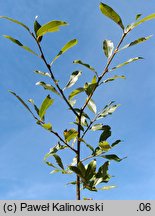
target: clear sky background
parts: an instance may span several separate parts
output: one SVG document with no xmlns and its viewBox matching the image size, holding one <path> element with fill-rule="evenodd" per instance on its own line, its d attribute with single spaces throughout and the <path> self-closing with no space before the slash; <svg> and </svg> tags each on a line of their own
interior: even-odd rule
<svg viewBox="0 0 155 216">
<path fill-rule="evenodd" d="M 43 161 L 43 157 L 56 142 L 56 138 L 46 131 L 36 125 L 31 116 L 13 96 L 8 93 L 8 88 L 14 91 L 26 100 L 33 98 L 36 102 L 39 105 L 48 93 L 41 88 L 35 85 L 36 82 L 46 80 L 42 77 L 32 72 L 37 69 L 45 71 L 44 65 L 34 56 L 21 49 L 1 36 L 0 41 L 0 123 L 0 199 L 59 199 L 63 200 L 68 199 L 75 199 L 75 187 L 64 185 L 71 180 L 70 176 L 58 174 L 50 175 L 51 168 L 46 165 Z M 127 80 L 119 80 L 109 83 L 99 90 L 95 97 L 99 110 L 104 107 L 107 103 L 113 100 L 122 105 L 118 109 L 112 116 L 105 118 L 104 123 L 112 127 L 113 136 L 110 140 L 121 139 L 125 141 L 114 149 L 114 153 L 121 157 L 128 156 L 128 158 L 119 163 L 111 162 L 110 173 L 115 176 L 107 185 L 117 185 L 117 188 L 107 191 L 96 192 L 83 191 L 82 196 L 92 197 L 94 199 L 118 200 L 155 199 L 155 169 L 154 165 L 155 157 L 155 72 L 155 37 L 152 37 L 149 41 L 125 50 L 118 55 L 113 62 L 112 67 L 133 57 L 144 56 L 144 60 L 126 66 L 114 72 L 114 74 L 126 76 Z M 66 0 L 13 0 L 1 0 L 0 5 L 0 15 L 8 16 L 21 21 L 33 28 L 34 17 L 38 14 L 40 23 L 43 24 L 53 19 L 66 21 L 71 25 L 62 28 L 60 32 L 48 34 L 44 39 L 43 44 L 48 60 L 52 59 L 66 42 L 74 38 L 78 38 L 79 44 L 68 52 L 58 60 L 54 67 L 57 79 L 62 79 L 62 86 L 66 84 L 71 73 L 75 70 L 84 68 L 71 64 L 73 60 L 80 59 L 92 65 L 101 73 L 104 67 L 106 60 L 102 51 L 102 41 L 105 39 L 111 39 L 116 45 L 121 35 L 121 29 L 114 23 L 102 15 L 99 10 L 99 5 L 100 1 L 96 0 L 85 1 L 81 0 L 76 1 Z M 145 16 L 155 12 L 155 4 L 154 0 L 147 1 L 143 0 L 137 1 L 121 1 L 113 0 L 109 1 L 105 0 L 104 2 L 112 6 L 121 16 L 125 25 L 134 21 L 136 14 L 141 13 Z M 52 122 L 56 129 L 60 132 L 64 129 L 72 127 L 66 123 L 72 121 L 72 116 L 60 100 L 56 100 L 55 103 L 48 113 L 48 120 Z M 21 28 L 17 25 L 4 20 L 0 20 L 0 35 L 6 34 L 15 37 L 25 44 L 37 51 L 33 41 L 24 29 Z M 147 36 L 155 33 L 155 19 L 138 27 L 130 33 L 124 42 L 124 45 L 140 37 Z M 92 77 L 91 71 L 83 70 L 83 75 L 79 81 L 77 86 Z M 93 134 L 86 138 L 88 142 L 95 143 L 96 139 Z M 68 163 L 69 161 L 68 151 L 65 157 Z M 52 93 L 50 97 L 57 98 Z"/>
</svg>

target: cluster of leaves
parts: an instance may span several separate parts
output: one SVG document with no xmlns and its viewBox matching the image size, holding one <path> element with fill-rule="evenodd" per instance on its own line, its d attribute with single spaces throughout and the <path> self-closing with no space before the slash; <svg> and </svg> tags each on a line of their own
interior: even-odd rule
<svg viewBox="0 0 155 216">
<path fill-rule="evenodd" d="M 50 83 L 42 81 L 37 82 L 36 85 L 42 86 L 46 90 L 62 98 L 68 107 L 75 115 L 75 121 L 72 123 L 78 128 L 72 128 L 64 130 L 62 137 L 58 132 L 54 131 L 53 126 L 50 122 L 45 122 L 45 116 L 48 109 L 53 105 L 54 102 L 49 93 L 43 101 L 40 107 L 37 107 L 33 99 L 29 99 L 29 101 L 33 106 L 35 111 L 35 115 L 25 101 L 15 93 L 10 91 L 25 107 L 32 115 L 36 121 L 36 123 L 53 134 L 58 138 L 58 143 L 45 155 L 44 160 L 47 164 L 55 169 L 50 173 L 62 172 L 64 174 L 69 174 L 73 173 L 77 175 L 77 181 L 70 182 L 73 184 L 80 184 L 82 187 L 92 191 L 112 189 L 115 186 L 104 186 L 100 188 L 95 187 L 101 183 L 107 183 L 112 176 L 108 172 L 111 159 L 119 163 L 122 159 L 116 155 L 107 153 L 113 148 L 121 142 L 121 140 L 117 140 L 110 145 L 107 140 L 111 135 L 111 129 L 109 125 L 105 125 L 97 122 L 111 114 L 119 107 L 119 104 L 115 104 L 113 101 L 105 106 L 101 111 L 97 112 L 97 106 L 93 98 L 95 91 L 101 84 L 105 84 L 120 78 L 125 79 L 125 75 L 115 75 L 104 80 L 103 79 L 105 74 L 109 74 L 115 70 L 132 62 L 143 59 L 142 57 L 134 57 L 110 69 L 110 64 L 117 53 L 125 49 L 146 41 L 152 37 L 150 36 L 144 36 L 137 39 L 122 47 L 121 46 L 125 37 L 135 28 L 141 24 L 147 21 L 155 18 L 155 14 L 152 14 L 141 19 L 141 14 L 137 14 L 135 21 L 125 27 L 121 18 L 116 11 L 115 11 L 109 6 L 103 3 L 100 3 L 100 11 L 104 15 L 112 20 L 122 29 L 123 33 L 117 46 L 109 39 L 103 41 L 103 51 L 107 60 L 104 71 L 99 75 L 95 68 L 81 60 L 76 60 L 72 62 L 84 67 L 92 72 L 93 76 L 91 81 L 86 83 L 82 86 L 72 90 L 67 97 L 65 90 L 74 86 L 82 74 L 82 70 L 75 71 L 71 74 L 69 80 L 65 86 L 61 87 L 52 70 L 52 66 L 59 57 L 78 43 L 77 39 L 73 39 L 66 43 L 50 62 L 47 62 L 46 58 L 41 46 L 44 37 L 47 33 L 59 31 L 61 27 L 68 25 L 65 21 L 54 20 L 42 25 L 35 19 L 33 32 L 31 32 L 30 28 L 21 22 L 5 16 L 1 16 L 0 18 L 6 19 L 19 25 L 25 29 L 30 34 L 37 44 L 40 54 L 37 53 L 30 48 L 24 45 L 19 40 L 7 35 L 3 36 L 17 45 L 40 58 L 44 63 L 48 72 L 43 72 L 39 70 L 34 71 L 39 75 L 49 77 Z M 65 167 L 64 163 L 58 153 L 60 150 L 68 149 L 76 153 L 72 163 L 66 167 Z M 87 132 L 94 132 L 97 131 L 102 131 L 96 146 L 88 144 L 84 137 Z M 75 107 L 76 103 L 75 97 L 76 97 L 81 93 L 85 93 L 86 99 L 82 107 Z M 88 149 L 92 152 L 85 158 L 81 159 L 80 154 L 84 147 L 82 144 L 83 142 Z M 97 158 L 106 159 L 101 166 L 97 169 Z M 92 112 L 93 118 L 84 110 L 87 108 Z M 48 159 L 52 157 L 55 161 L 55 163 L 50 162 Z M 84 164 L 86 160 L 91 160 L 88 164 Z M 74 147 L 76 141 L 78 147 Z"/>
</svg>

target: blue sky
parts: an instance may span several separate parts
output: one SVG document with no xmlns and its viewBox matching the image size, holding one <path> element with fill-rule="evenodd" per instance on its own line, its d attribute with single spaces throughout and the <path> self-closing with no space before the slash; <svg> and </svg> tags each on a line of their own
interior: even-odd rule
<svg viewBox="0 0 155 216">
<path fill-rule="evenodd" d="M 51 170 L 43 161 L 43 157 L 56 142 L 56 138 L 35 124 L 31 116 L 13 96 L 8 93 L 8 88 L 14 91 L 26 100 L 33 98 L 39 105 L 48 93 L 34 84 L 45 79 L 33 73 L 34 70 L 45 70 L 44 65 L 34 56 L 21 49 L 5 39 L 1 35 L 0 42 L 1 63 L 0 68 L 1 77 L 0 86 L 0 120 L 1 124 L 0 129 L 0 174 L 0 199 L 51 199 L 56 200 L 75 199 L 75 187 L 64 185 L 71 180 L 69 176 L 59 174 L 49 175 Z M 144 60 L 121 68 L 114 73 L 118 75 L 125 75 L 127 79 L 109 83 L 99 90 L 94 99 L 98 104 L 98 109 L 104 107 L 108 102 L 113 100 L 121 104 L 118 110 L 111 116 L 104 120 L 104 124 L 109 124 L 112 128 L 113 135 L 112 140 L 119 139 L 125 140 L 115 149 L 115 153 L 121 157 L 128 156 L 128 158 L 119 163 L 111 162 L 110 173 L 115 176 L 108 184 L 118 186 L 113 190 L 94 193 L 87 191 L 82 191 L 82 196 L 92 197 L 96 200 L 104 199 L 108 200 L 117 199 L 115 200 L 155 199 L 155 170 L 154 166 L 155 156 L 155 132 L 154 134 L 155 125 L 154 121 L 155 117 L 155 93 L 154 84 L 155 76 L 154 72 L 155 64 L 155 38 L 153 37 L 146 42 L 123 51 L 113 61 L 112 66 L 116 65 L 132 57 L 143 56 Z M 58 60 L 54 67 L 57 79 L 62 79 L 62 85 L 66 84 L 71 73 L 79 67 L 72 64 L 73 60 L 80 59 L 91 64 L 101 73 L 104 67 L 106 60 L 102 51 L 102 41 L 109 38 L 116 45 L 121 35 L 121 29 L 114 23 L 102 15 L 99 10 L 99 0 L 83 1 L 59 0 L 55 1 L 45 0 L 33 0 L 29 1 L 23 0 L 6 0 L 0 2 L 0 15 L 8 16 L 23 22 L 32 28 L 35 15 L 39 16 L 39 22 L 43 24 L 51 20 L 62 20 L 66 21 L 71 25 L 63 28 L 60 32 L 48 34 L 44 39 L 43 46 L 48 60 L 52 59 L 66 42 L 76 37 L 79 42 L 77 46 L 72 49 Z M 135 19 L 136 14 L 141 13 L 145 16 L 155 12 L 155 3 L 153 0 L 147 1 L 119 1 L 114 0 L 103 2 L 112 6 L 121 16 L 126 26 Z M 68 123 L 73 119 L 70 113 L 59 100 L 55 100 L 55 103 L 48 113 L 48 120 L 52 122 L 56 129 L 60 132 L 64 129 L 71 127 Z M 0 20 L 0 35 L 6 34 L 18 39 L 25 44 L 37 51 L 36 47 L 28 34 L 23 29 L 16 25 L 4 20 Z M 124 42 L 124 45 L 140 37 L 151 35 L 155 35 L 155 19 L 138 27 L 130 33 Z M 83 69 L 83 76 L 76 85 L 78 86 L 86 80 L 91 79 L 92 75 L 89 71 Z M 88 142 L 95 142 L 95 138 L 93 134 L 86 138 Z M 64 158 L 68 161 L 68 151 Z M 55 98 L 55 94 L 50 96 Z"/>
</svg>

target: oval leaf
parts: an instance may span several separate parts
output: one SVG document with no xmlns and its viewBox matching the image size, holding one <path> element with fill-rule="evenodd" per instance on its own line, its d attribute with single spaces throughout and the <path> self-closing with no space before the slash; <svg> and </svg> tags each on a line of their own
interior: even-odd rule
<svg viewBox="0 0 155 216">
<path fill-rule="evenodd" d="M 34 31 L 36 36 L 37 36 L 37 32 L 41 27 L 40 23 L 35 19 L 34 26 Z M 41 41 L 43 37 L 41 36 L 42 37 L 38 37 L 37 40 L 38 42 L 42 42 Z"/>
<path fill-rule="evenodd" d="M 110 146 L 113 147 L 117 145 L 121 142 L 123 141 L 121 140 L 117 140 Z"/>
<path fill-rule="evenodd" d="M 137 20 L 143 15 L 141 14 L 137 14 L 136 16 L 136 20 Z"/>
<path fill-rule="evenodd" d="M 77 138 L 78 132 L 73 128 L 74 129 L 66 130 L 64 132 L 64 137 L 67 142 L 69 142 L 73 139 Z"/>
<path fill-rule="evenodd" d="M 54 20 L 52 21 L 51 21 L 45 24 L 40 28 L 39 29 L 36 34 L 37 34 L 37 38 L 38 37 L 45 35 L 46 33 L 59 31 L 59 29 L 62 25 L 63 26 L 69 25 L 67 23 L 63 21 L 58 21 Z"/>
<path fill-rule="evenodd" d="M 108 170 L 110 163 L 109 161 L 106 161 L 101 167 L 100 166 L 96 175 L 96 178 L 103 178 L 104 179 L 108 174 Z"/>
<path fill-rule="evenodd" d="M 57 154 L 53 154 L 53 156 L 55 159 L 57 164 L 64 170 L 64 167 L 61 159 Z"/>
<path fill-rule="evenodd" d="M 65 87 L 64 89 L 72 87 L 78 80 L 82 73 L 82 71 L 75 71 L 75 73 L 74 71 L 70 77 L 69 81 Z"/>
<path fill-rule="evenodd" d="M 95 102 L 91 99 L 90 99 L 88 103 L 88 105 L 87 105 L 91 112 L 92 111 L 95 115 L 97 111 L 97 110 Z"/>
<path fill-rule="evenodd" d="M 3 18 L 15 23 L 23 27 L 30 32 L 30 30 L 26 25 L 21 22 L 20 22 L 17 20 L 10 18 L 6 16 L 0 16 L 0 18 Z"/>
<path fill-rule="evenodd" d="M 75 166 L 69 166 L 69 169 L 79 176 L 79 177 L 83 178 L 83 176 L 79 168 Z"/>
<path fill-rule="evenodd" d="M 49 90 L 60 96 L 59 92 L 56 90 L 56 88 L 49 84 L 44 83 L 46 82 L 39 81 L 41 82 L 37 82 L 36 85 L 42 86 L 45 90 Z"/>
<path fill-rule="evenodd" d="M 97 119 L 103 118 L 107 116 L 107 115 L 111 115 L 120 105 L 119 104 L 117 105 L 113 105 L 114 102 L 109 103 L 111 104 L 106 105 L 102 111 L 98 114 L 98 118 Z"/>
<path fill-rule="evenodd" d="M 155 19 L 155 13 L 151 14 L 138 21 L 134 23 L 132 28 L 134 28 L 143 23 L 150 20 Z"/>
<path fill-rule="evenodd" d="M 65 45 L 53 60 L 51 64 L 52 65 L 54 61 L 58 59 L 60 56 L 68 50 L 70 49 L 78 43 L 78 40 L 76 39 L 74 39 L 72 40 L 65 44 Z"/>
<path fill-rule="evenodd" d="M 127 61 L 116 66 L 111 69 L 114 70 L 126 65 L 138 60 L 142 60 L 144 58 L 140 57 L 134 57 L 136 58 L 132 58 Z"/>
<path fill-rule="evenodd" d="M 52 99 L 51 98 L 49 94 L 44 100 L 41 105 L 40 109 L 39 110 L 39 115 L 41 120 L 43 120 L 45 114 L 48 108 L 53 104 L 54 100 Z"/>
<path fill-rule="evenodd" d="M 52 126 L 51 123 L 45 123 L 41 125 L 44 129 L 51 131 L 52 130 Z"/>
<path fill-rule="evenodd" d="M 111 7 L 101 2 L 100 5 L 100 9 L 103 14 L 112 20 L 116 23 L 124 30 L 124 26 L 120 17 Z"/>
<path fill-rule="evenodd" d="M 119 162 L 126 158 L 127 157 L 120 159 L 117 155 L 113 154 L 109 154 L 111 155 L 106 155 L 100 156 L 109 160 L 113 160 L 117 162 Z"/>
<path fill-rule="evenodd" d="M 123 76 L 121 76 L 116 75 L 112 77 L 105 80 L 104 83 L 110 82 L 120 78 L 122 79 L 126 79 L 126 77 L 122 75 Z"/>
<path fill-rule="evenodd" d="M 70 100 L 80 93 L 85 91 L 85 89 L 81 87 L 79 88 L 78 88 L 72 91 L 69 96 L 69 100 Z"/>
<path fill-rule="evenodd" d="M 28 101 L 33 105 L 35 110 L 38 115 L 39 115 L 39 110 L 37 106 L 35 104 L 33 99 L 29 99 Z"/>
<path fill-rule="evenodd" d="M 96 160 L 91 161 L 88 165 L 87 168 L 85 175 L 85 177 L 87 181 L 91 179 L 94 175 L 96 170 Z"/>
<path fill-rule="evenodd" d="M 138 39 L 126 45 L 120 49 L 118 50 L 120 51 L 129 47 L 139 44 L 144 42 L 152 37 L 152 35 L 150 35 L 150 36 L 138 38 Z"/>
<path fill-rule="evenodd" d="M 101 188 L 96 188 L 99 190 L 109 190 L 117 187 L 115 186 L 104 186 Z"/>
<path fill-rule="evenodd" d="M 36 70 L 34 72 L 38 74 L 43 76 L 47 76 L 51 78 L 51 75 L 49 73 Z"/>
<path fill-rule="evenodd" d="M 107 141 L 103 141 L 99 143 L 99 146 L 102 150 L 103 151 L 107 152 L 108 151 L 112 148 L 111 147 Z"/>
<path fill-rule="evenodd" d="M 37 121 L 37 119 L 31 110 L 28 106 L 23 100 L 22 98 L 17 95 L 17 94 L 10 90 L 8 91 L 15 96 L 24 106 L 32 115 L 34 117 Z"/>
<path fill-rule="evenodd" d="M 96 124 L 92 126 L 91 129 L 93 131 L 99 130 L 103 130 L 103 124 Z"/>
<path fill-rule="evenodd" d="M 77 166 L 81 172 L 83 177 L 84 176 L 85 176 L 86 171 L 85 167 L 81 161 L 80 161 Z"/>
<path fill-rule="evenodd" d="M 39 55 L 37 54 L 32 50 L 28 47 L 24 45 L 18 40 L 12 37 L 7 35 L 3 35 L 4 37 L 8 39 L 22 48 L 31 53 L 37 56 Z"/>
<path fill-rule="evenodd" d="M 73 63 L 76 64 L 80 64 L 86 67 L 90 70 L 94 72 L 95 72 L 95 69 L 91 66 L 90 65 L 85 63 L 80 60 L 74 60 Z"/>
<path fill-rule="evenodd" d="M 112 41 L 110 40 L 104 40 L 103 43 L 103 49 L 106 57 L 109 58 L 110 58 L 112 54 L 114 49 L 114 45 Z"/>
</svg>

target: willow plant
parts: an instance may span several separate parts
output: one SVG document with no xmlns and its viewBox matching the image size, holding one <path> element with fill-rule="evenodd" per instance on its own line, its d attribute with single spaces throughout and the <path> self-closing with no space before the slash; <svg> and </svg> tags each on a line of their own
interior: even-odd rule
<svg viewBox="0 0 155 216">
<path fill-rule="evenodd" d="M 147 21 L 155 18 L 155 14 L 149 15 L 141 19 L 141 14 L 138 14 L 133 22 L 125 27 L 119 15 L 109 6 L 103 3 L 100 3 L 99 7 L 102 14 L 114 21 L 119 26 L 122 31 L 120 39 L 116 47 L 111 40 L 104 40 L 102 48 L 107 61 L 103 71 L 99 73 L 91 66 L 81 60 L 75 60 L 73 64 L 79 64 L 79 66 L 91 71 L 93 75 L 91 81 L 86 82 L 83 86 L 73 89 L 72 88 L 82 74 L 82 70 L 74 71 L 71 75 L 68 83 L 64 86 L 58 81 L 56 75 L 53 70 L 54 63 L 67 51 L 78 43 L 77 39 L 74 39 L 65 44 L 61 50 L 51 62 L 48 62 L 41 45 L 44 37 L 48 33 L 59 31 L 60 28 L 67 25 L 65 21 L 53 20 L 41 26 L 35 18 L 34 27 L 34 31 L 31 31 L 28 26 L 14 19 L 4 16 L 0 17 L 17 24 L 26 30 L 28 34 L 32 37 L 37 45 L 39 54 L 33 51 L 33 50 L 22 44 L 19 40 L 7 35 L 3 36 L 22 48 L 39 58 L 44 64 L 47 71 L 45 72 L 40 71 L 39 69 L 35 71 L 38 75 L 48 77 L 50 84 L 43 81 L 35 83 L 50 92 L 38 108 L 33 99 L 28 100 L 34 108 L 34 112 L 22 98 L 12 91 L 10 91 L 24 106 L 31 114 L 37 124 L 57 137 L 57 142 L 44 157 L 44 162 L 53 169 L 51 173 L 74 174 L 76 175 L 76 179 L 69 183 L 76 186 L 76 199 L 80 200 L 81 189 L 87 189 L 91 191 L 106 190 L 116 187 L 107 185 L 112 176 L 110 175 L 108 170 L 110 165 L 110 161 L 113 160 L 119 162 L 125 158 L 120 158 L 115 154 L 108 153 L 122 141 L 119 139 L 110 144 L 107 138 L 111 137 L 111 126 L 103 124 L 103 121 L 107 116 L 112 114 L 120 105 L 112 101 L 103 107 L 98 113 L 97 106 L 94 101 L 94 98 L 96 90 L 104 85 L 117 79 L 124 79 L 125 75 L 112 75 L 114 70 L 133 62 L 143 59 L 142 57 L 134 57 L 114 67 L 110 67 L 112 62 L 117 53 L 121 52 L 125 49 L 146 41 L 152 36 L 141 37 L 124 46 L 122 44 L 127 35 L 135 28 L 141 24 Z M 51 95 L 56 93 L 56 96 L 61 98 L 66 104 L 67 109 L 74 114 L 73 127 L 67 129 L 62 132 L 56 131 L 51 123 L 45 120 L 46 112 L 53 104 L 54 100 Z M 69 165 L 65 165 L 65 160 L 64 162 L 58 153 L 63 150 L 63 155 L 65 155 L 65 150 L 70 150 L 74 155 L 73 161 L 71 161 Z M 89 138 L 89 133 L 95 133 L 96 131 L 100 131 L 100 135 L 97 143 L 90 144 L 85 138 L 86 133 Z M 85 99 L 81 107 L 77 107 L 75 98 L 78 99 L 78 95 L 85 92 Z M 85 148 L 89 149 L 89 154 L 84 158 L 81 157 L 81 152 L 85 152 Z M 109 75 L 108 79 L 104 79 L 105 75 Z M 72 89 L 68 95 L 67 89 Z M 88 109 L 93 113 L 91 115 Z"/>
</svg>

